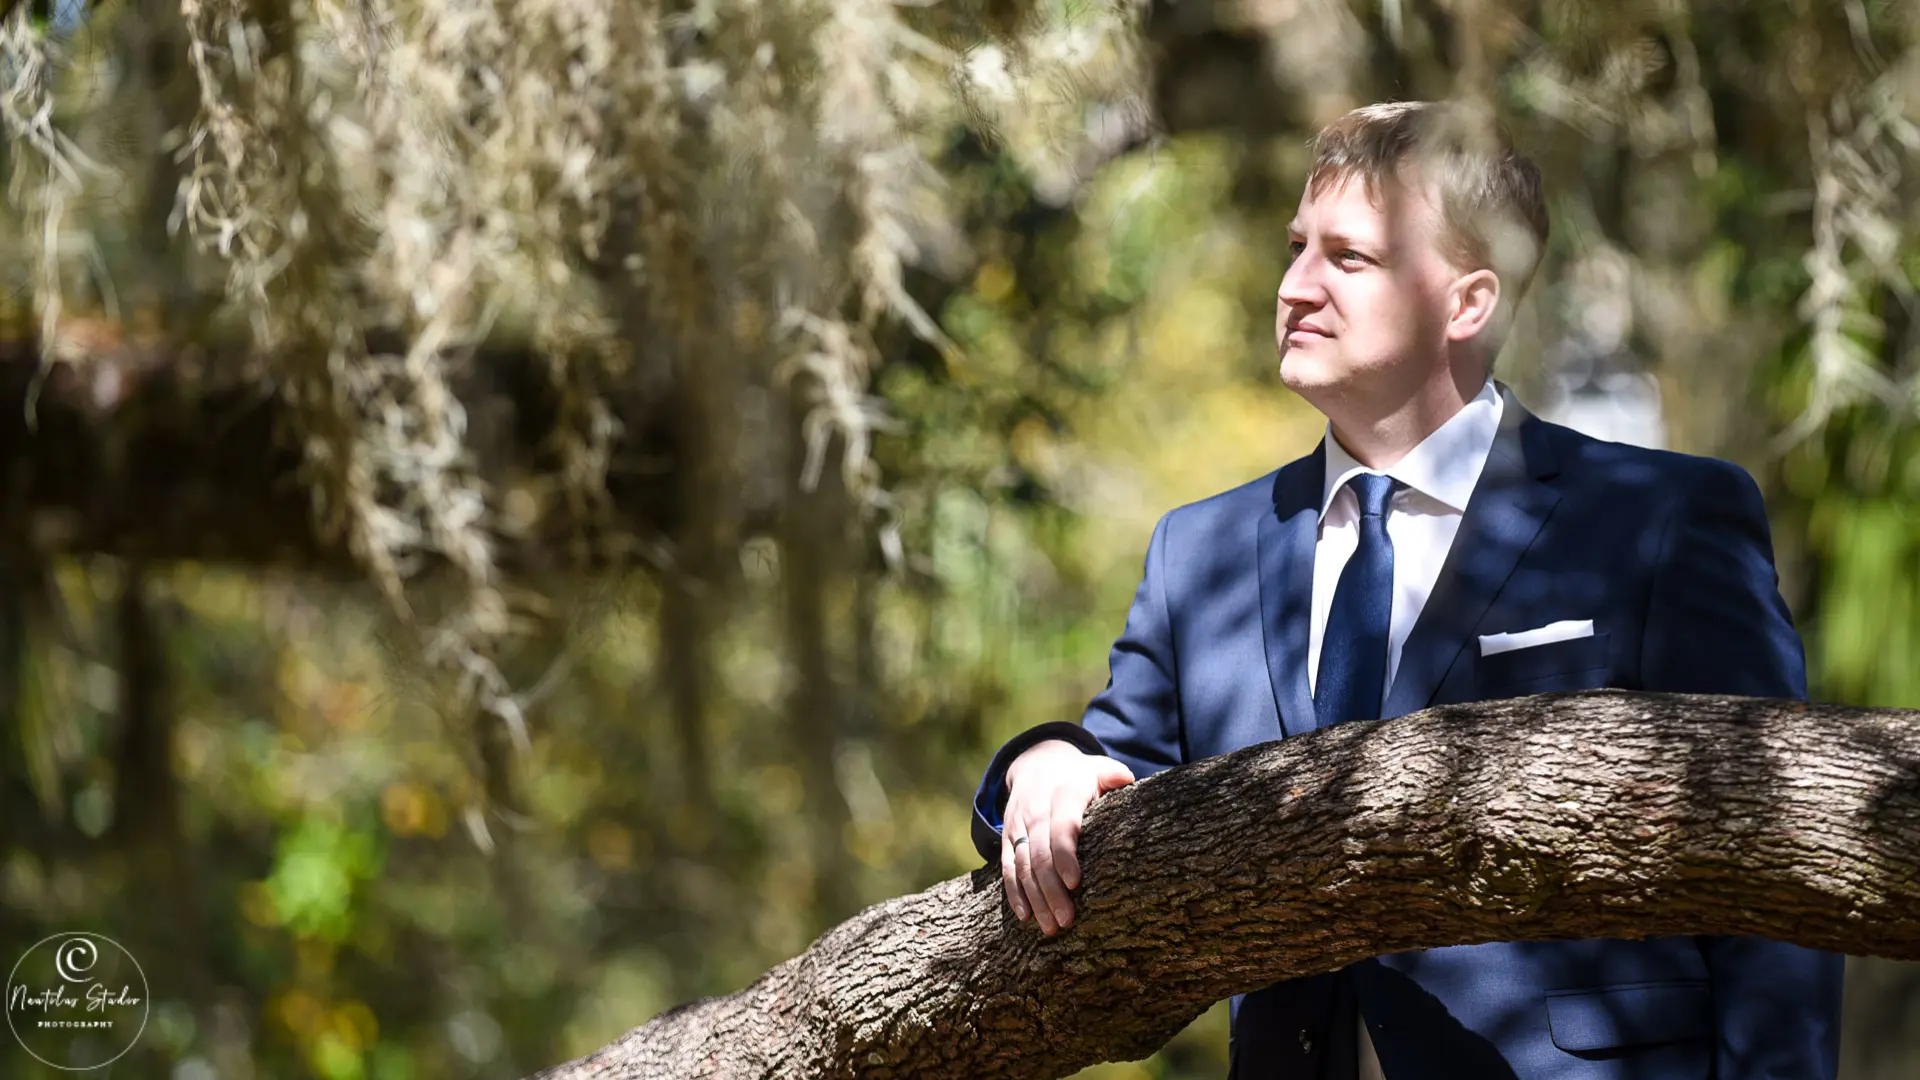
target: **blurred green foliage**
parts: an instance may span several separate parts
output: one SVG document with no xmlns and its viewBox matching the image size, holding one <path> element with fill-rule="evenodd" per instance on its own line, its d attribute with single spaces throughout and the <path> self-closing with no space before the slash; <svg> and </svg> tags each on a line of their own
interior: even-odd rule
<svg viewBox="0 0 1920 1080">
<path fill-rule="evenodd" d="M 712 806 L 692 807 L 653 652 L 659 590 L 646 578 L 570 586 L 555 599 L 584 613 L 566 641 L 534 642 L 521 660 L 528 685 L 561 664 L 534 716 L 530 750 L 488 755 L 489 724 L 452 711 L 370 597 L 354 590 L 188 564 L 153 570 L 146 583 L 148 615 L 164 627 L 180 832 L 165 839 L 168 882 L 142 880 L 139 851 L 112 842 L 111 822 L 144 810 L 112 803 L 120 721 L 114 610 L 127 575 L 111 561 L 63 563 L 46 582 L 62 617 L 36 620 L 19 725 L 43 819 L 27 831 L 8 821 L 0 949 L 67 925 L 112 934 L 140 956 L 169 1025 L 116 1067 L 138 1076 L 511 1077 L 595 1048 L 671 1004 L 740 987 L 852 911 L 819 906 L 829 877 L 860 905 L 921 888 L 978 864 L 966 831 L 969 794 L 994 745 L 1030 723 L 1076 714 L 1098 686 L 1158 509 L 1246 479 L 1312 445 L 1318 422 L 1272 378 L 1260 293 L 1276 254 L 1221 206 L 1229 145 L 1200 137 L 1117 162 L 1096 180 L 1084 210 L 1054 211 L 1040 230 L 987 235 L 980 267 L 944 309 L 961 362 L 887 369 L 881 386 L 907 431 L 881 448 L 903 482 L 909 569 L 871 580 L 876 703 L 843 720 L 830 791 L 810 788 L 783 709 L 791 678 L 779 639 L 778 548 L 749 545 L 744 596 L 718 645 L 721 693 L 711 710 Z M 1219 1008 L 1154 1065 L 1109 1067 L 1102 1075 L 1208 1075 L 1225 1069 L 1225 1015 Z M 853 685 L 855 587 L 846 581 L 829 599 L 838 677 Z M 847 820 L 826 865 L 809 841 L 810 821 L 831 804 Z M 955 167 L 965 182 L 1020 190 L 1002 159 Z M 37 1073 L 2 1046 L 7 1075 Z"/>
</svg>

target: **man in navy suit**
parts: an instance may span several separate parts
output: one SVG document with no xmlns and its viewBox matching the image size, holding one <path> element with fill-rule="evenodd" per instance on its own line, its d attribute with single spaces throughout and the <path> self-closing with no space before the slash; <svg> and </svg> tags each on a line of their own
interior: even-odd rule
<svg viewBox="0 0 1920 1080">
<path fill-rule="evenodd" d="M 1111 679 L 1079 724 L 1045 723 L 1010 740 L 997 754 L 976 796 L 973 836 L 984 858 L 1000 858 L 1009 905 L 1050 935 L 1071 925 L 1079 868 L 1073 853 L 1085 808 L 1102 793 L 1162 769 L 1347 720 L 1391 718 L 1436 705 L 1599 687 L 1804 699 L 1804 653 L 1778 590 L 1763 504 L 1751 477 L 1726 462 L 1601 442 L 1531 416 L 1489 374 L 1512 309 L 1533 274 L 1548 232 L 1538 170 L 1447 105 L 1400 103 L 1358 109 L 1318 134 L 1314 167 L 1289 236 L 1293 256 L 1279 289 L 1276 331 L 1282 380 L 1328 418 L 1327 434 L 1312 454 L 1252 483 L 1168 513 L 1156 527 L 1125 629 L 1110 653 Z M 1832 1080 L 1836 1067 L 1842 957 L 1755 938 L 1724 936 L 1489 944 L 1392 954 L 1317 977 L 1286 981 L 1231 1000 L 1231 1076 L 1283 1080 L 1708 1080 Z"/>
</svg>

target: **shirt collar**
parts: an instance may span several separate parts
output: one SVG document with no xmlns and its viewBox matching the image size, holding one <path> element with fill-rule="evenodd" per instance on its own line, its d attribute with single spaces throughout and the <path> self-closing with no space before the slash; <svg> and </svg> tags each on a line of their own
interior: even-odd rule
<svg viewBox="0 0 1920 1080">
<path fill-rule="evenodd" d="M 1503 400 L 1490 378 L 1472 400 L 1383 473 L 1459 513 L 1464 512 L 1497 434 L 1504 410 Z M 1322 442 L 1325 448 L 1324 484 L 1320 515 L 1323 520 L 1335 496 L 1354 475 L 1376 472 L 1355 460 L 1333 435 L 1330 423 Z"/>
</svg>

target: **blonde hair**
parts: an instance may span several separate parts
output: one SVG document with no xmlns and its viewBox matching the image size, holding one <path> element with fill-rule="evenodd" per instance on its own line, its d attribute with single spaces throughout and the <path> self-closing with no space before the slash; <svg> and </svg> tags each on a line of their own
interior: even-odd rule
<svg viewBox="0 0 1920 1080">
<path fill-rule="evenodd" d="M 1442 228 L 1441 251 L 1460 270 L 1492 269 L 1504 285 L 1514 285 L 1510 298 L 1517 304 L 1537 270 L 1550 232 L 1540 173 L 1531 161 L 1515 152 L 1502 130 L 1458 105 L 1416 101 L 1373 104 L 1352 111 L 1322 128 L 1311 143 L 1316 157 L 1308 182 L 1308 193 L 1317 198 L 1330 188 L 1359 177 L 1375 199 L 1383 182 L 1406 182 L 1408 170 L 1434 185 Z"/>
</svg>

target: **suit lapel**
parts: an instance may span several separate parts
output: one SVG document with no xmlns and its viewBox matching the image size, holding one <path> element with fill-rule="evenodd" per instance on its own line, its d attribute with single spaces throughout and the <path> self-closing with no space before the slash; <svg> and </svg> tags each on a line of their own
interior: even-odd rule
<svg viewBox="0 0 1920 1080">
<path fill-rule="evenodd" d="M 1541 482 L 1558 471 L 1542 425 L 1502 386 L 1504 401 L 1502 423 L 1434 588 L 1403 647 L 1399 665 L 1382 710 L 1383 718 L 1397 717 L 1427 707 L 1479 623 L 1552 512 L 1560 497 L 1554 486 Z"/>
<path fill-rule="evenodd" d="M 1299 735 L 1314 728 L 1315 716 L 1306 668 L 1311 614 L 1313 570 L 1320 502 L 1324 483 L 1324 444 L 1310 454 L 1287 465 L 1275 477 L 1273 511 L 1262 516 L 1258 532 L 1258 571 L 1266 661 L 1284 736 Z"/>
</svg>

